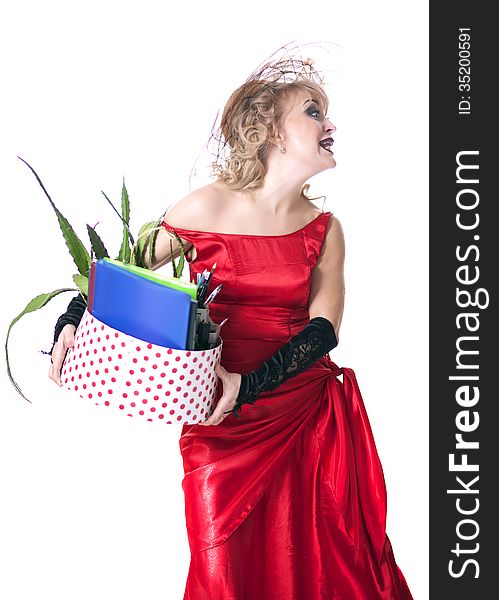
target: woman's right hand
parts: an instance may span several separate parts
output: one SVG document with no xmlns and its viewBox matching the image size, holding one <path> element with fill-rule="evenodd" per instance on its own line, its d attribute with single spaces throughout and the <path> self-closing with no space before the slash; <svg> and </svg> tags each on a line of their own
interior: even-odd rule
<svg viewBox="0 0 499 600">
<path fill-rule="evenodd" d="M 62 382 L 60 372 L 68 349 L 74 347 L 74 336 L 76 329 L 75 325 L 67 324 L 63 328 L 52 350 L 51 357 L 52 363 L 49 370 L 49 378 L 62 387 Z"/>
</svg>

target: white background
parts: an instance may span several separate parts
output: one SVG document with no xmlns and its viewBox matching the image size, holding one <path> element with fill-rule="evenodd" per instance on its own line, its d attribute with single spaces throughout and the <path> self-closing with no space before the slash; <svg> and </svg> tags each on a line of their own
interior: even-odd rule
<svg viewBox="0 0 499 600">
<path fill-rule="evenodd" d="M 85 223 L 96 224 L 113 253 L 117 253 L 122 231 L 101 190 L 118 203 L 123 175 L 131 197 L 133 231 L 189 192 L 189 173 L 208 136 L 216 113 L 230 94 L 264 58 L 288 41 L 327 41 L 339 44 L 341 58 L 330 94 L 337 167 L 313 179 L 311 192 L 328 196 L 324 209 L 333 211 L 342 222 L 346 238 L 346 304 L 339 347 L 330 354 L 337 364 L 355 369 L 384 468 L 388 492 L 388 532 L 398 561 L 416 600 L 427 599 L 428 551 L 428 253 L 428 24 L 426 3 L 388 1 L 336 2 L 197 2 L 174 3 L 172 13 L 165 2 L 58 2 L 14 2 L 0 13 L 0 51 L 2 66 L 0 178 L 4 240 L 1 330 L 4 336 L 9 323 L 36 294 L 72 285 L 73 266 L 51 207 L 30 171 L 16 156 L 21 156 L 35 168 L 57 205 L 85 240 Z M 38 351 L 49 348 L 55 321 L 73 295 L 67 293 L 19 322 L 12 331 L 10 349 L 13 374 L 33 404 L 16 395 L 1 365 L 0 442 L 0 596 L 6 600 L 50 599 L 182 599 L 189 561 L 181 482 L 183 473 L 178 444 L 180 427 L 138 422 L 120 415 L 114 417 L 55 386 L 47 377 L 49 358 Z"/>
</svg>

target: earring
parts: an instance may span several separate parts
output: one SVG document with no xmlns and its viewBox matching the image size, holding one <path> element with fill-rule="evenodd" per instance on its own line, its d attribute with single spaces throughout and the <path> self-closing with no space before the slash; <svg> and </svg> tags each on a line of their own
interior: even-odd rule
<svg viewBox="0 0 499 600">
<path fill-rule="evenodd" d="M 280 150 L 282 154 L 285 154 L 286 153 L 286 149 L 282 146 L 280 146 Z"/>
</svg>

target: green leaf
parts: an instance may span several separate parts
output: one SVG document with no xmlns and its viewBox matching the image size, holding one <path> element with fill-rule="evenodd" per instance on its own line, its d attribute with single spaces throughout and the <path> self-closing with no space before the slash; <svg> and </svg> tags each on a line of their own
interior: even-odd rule
<svg viewBox="0 0 499 600">
<path fill-rule="evenodd" d="M 179 258 L 179 261 L 177 269 L 178 274 L 177 277 L 180 278 L 183 271 L 185 261 L 184 258 L 185 254 L 184 256 L 183 246 L 181 246 L 181 250 Z"/>
<path fill-rule="evenodd" d="M 134 244 L 134 239 L 129 227 L 128 223 L 124 220 L 122 216 L 105 193 L 101 190 L 101 192 L 118 216 L 122 222 L 124 227 L 126 227 L 131 243 Z"/>
<path fill-rule="evenodd" d="M 177 266 L 173 257 L 173 246 L 170 238 L 170 252 L 174 277 L 180 278 L 184 267 L 184 255 L 185 257 L 184 249 L 184 245 L 181 239 L 175 231 L 171 231 L 179 243 L 180 249 L 179 262 L 178 266 Z M 165 215 L 168 212 L 169 206 L 165 211 L 158 220 L 156 224 L 159 225 L 163 222 Z M 152 261 L 154 247 L 153 244 L 150 250 L 150 261 Z M 155 244 L 155 238 L 154 241 Z"/>
<path fill-rule="evenodd" d="M 79 291 L 72 288 L 62 288 L 49 293 L 41 294 L 32 299 L 18 316 L 13 319 L 9 326 L 7 333 L 5 344 L 5 352 L 8 377 L 18 393 L 29 402 L 31 402 L 22 392 L 19 386 L 13 378 L 10 367 L 8 352 L 8 343 L 11 330 L 15 323 L 26 314 L 38 310 L 44 306 L 53 298 L 61 293 L 69 291 Z"/>
<path fill-rule="evenodd" d="M 88 277 L 85 277 L 80 274 L 74 274 L 73 276 L 73 280 L 74 282 L 77 286 L 82 295 L 84 296 L 85 300 L 87 300 L 88 296 L 88 281 L 89 281 Z"/>
<path fill-rule="evenodd" d="M 91 263 L 91 258 L 85 247 L 76 234 L 68 221 L 57 208 L 45 188 L 39 177 L 32 167 L 23 159 L 18 156 L 18 158 L 24 162 L 34 174 L 37 180 L 51 204 L 57 216 L 61 230 L 70 253 L 80 273 L 85 276 L 88 275 L 89 268 Z"/>
<path fill-rule="evenodd" d="M 172 262 L 173 274 L 174 277 L 178 277 L 176 269 L 176 265 L 174 260 L 173 257 L 173 243 L 171 239 L 169 240 L 170 246 L 170 254 L 172 258 Z"/>
<path fill-rule="evenodd" d="M 156 241 L 159 230 L 163 227 L 160 226 L 164 219 L 165 211 L 158 219 L 155 224 L 154 226 L 155 230 L 153 234 L 149 248 L 149 264 L 152 264 L 153 260 Z"/>
<path fill-rule="evenodd" d="M 180 242 L 180 253 L 178 266 L 175 262 L 173 255 L 173 246 L 171 238 L 170 241 L 170 249 L 171 259 L 173 271 L 173 276 L 180 279 L 184 266 L 184 254 L 183 245 L 178 236 L 174 234 Z"/>
<path fill-rule="evenodd" d="M 109 258 L 109 254 L 102 241 L 100 237 L 97 233 L 94 228 L 93 228 L 87 224 L 87 230 L 90 240 L 92 249 L 97 259 L 105 258 Z"/>
<path fill-rule="evenodd" d="M 131 251 L 130 246 L 129 226 L 130 212 L 130 206 L 128 193 L 125 185 L 125 181 L 123 177 L 121 200 L 122 218 L 124 223 L 123 230 L 123 237 L 121 247 L 119 252 L 118 259 L 126 263 L 130 262 Z"/>
<path fill-rule="evenodd" d="M 180 247 L 179 263 L 176 266 L 175 260 L 173 256 L 173 247 L 171 238 L 170 240 L 170 246 L 171 258 L 173 270 L 173 276 L 180 279 L 184 266 L 184 261 L 185 263 L 184 256 L 185 256 L 184 251 L 184 246 L 181 239 L 175 231 L 172 231 L 173 234 L 179 243 Z"/>
<path fill-rule="evenodd" d="M 145 247 L 149 240 L 154 247 L 155 239 L 157 233 L 156 229 L 159 230 L 156 226 L 158 221 L 152 221 L 144 224 L 140 228 L 136 244 L 134 246 L 132 252 L 132 256 L 135 260 L 135 264 L 145 268 L 144 257 Z M 149 262 L 151 265 L 152 259 Z"/>
</svg>

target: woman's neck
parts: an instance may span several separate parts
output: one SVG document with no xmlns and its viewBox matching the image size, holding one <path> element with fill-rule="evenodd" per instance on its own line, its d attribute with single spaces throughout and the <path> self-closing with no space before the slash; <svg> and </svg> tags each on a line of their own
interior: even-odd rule
<svg viewBox="0 0 499 600">
<path fill-rule="evenodd" d="M 302 192 L 304 183 L 290 183 L 283 180 L 273 180 L 271 181 L 266 178 L 260 186 L 252 190 L 245 190 L 241 191 L 242 197 L 250 204 L 256 207 L 263 208 L 271 214 L 277 217 L 295 212 L 297 210 L 303 209 L 303 203 L 306 198 Z"/>
</svg>

